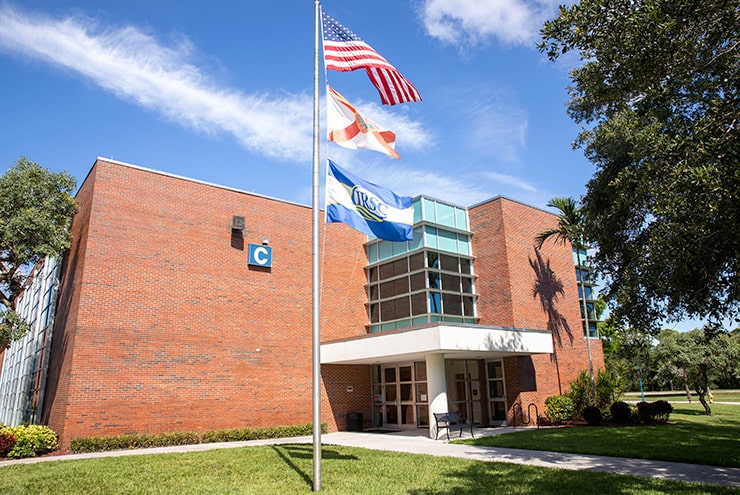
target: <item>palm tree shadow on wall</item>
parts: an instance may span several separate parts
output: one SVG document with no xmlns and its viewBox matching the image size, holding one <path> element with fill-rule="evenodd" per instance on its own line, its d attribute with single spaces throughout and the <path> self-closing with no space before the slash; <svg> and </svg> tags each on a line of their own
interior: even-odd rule
<svg viewBox="0 0 740 495">
<path fill-rule="evenodd" d="M 559 392 L 562 396 L 562 387 L 557 353 L 557 349 L 563 347 L 562 340 L 562 333 L 566 334 L 572 346 L 574 337 L 567 319 L 557 310 L 557 304 L 560 296 L 565 294 L 563 282 L 550 267 L 550 260 L 544 260 L 539 250 L 535 248 L 535 259 L 529 258 L 529 262 L 535 274 L 535 278 L 532 290 L 533 298 L 539 300 L 542 310 L 547 316 L 547 328 L 551 333 L 553 341 L 553 359 L 555 363 L 558 382 Z"/>
</svg>

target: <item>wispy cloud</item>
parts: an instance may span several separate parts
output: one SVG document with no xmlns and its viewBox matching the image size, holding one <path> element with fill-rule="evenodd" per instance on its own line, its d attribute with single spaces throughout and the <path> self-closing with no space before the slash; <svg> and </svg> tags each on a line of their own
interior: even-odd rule
<svg viewBox="0 0 740 495">
<path fill-rule="evenodd" d="M 525 180 L 514 176 L 493 172 L 487 172 L 483 174 L 492 181 L 514 187 L 523 190 L 534 193 L 538 192 L 535 186 L 534 186 Z"/>
<path fill-rule="evenodd" d="M 305 94 L 248 94 L 220 85 L 191 62 L 194 48 L 186 39 L 168 47 L 137 27 L 104 28 L 89 18 L 75 17 L 60 19 L 22 13 L 7 7 L 0 7 L 0 50 L 48 63 L 80 75 L 119 97 L 133 101 L 143 107 L 154 110 L 165 118 L 185 127 L 207 134 L 230 133 L 247 149 L 272 158 L 289 161 L 305 162 L 310 156 L 312 136 L 312 96 Z M 427 138 L 420 125 L 404 116 L 386 113 L 383 123 L 405 138 L 404 146 L 414 147 L 423 146 Z"/>
<path fill-rule="evenodd" d="M 513 163 L 519 161 L 520 153 L 526 146 L 526 135 L 528 127 L 528 114 L 526 108 L 516 104 L 515 95 L 492 82 L 479 83 L 473 82 L 456 86 L 446 99 L 447 111 L 454 112 L 457 116 L 455 120 L 460 123 L 457 132 L 457 138 L 467 151 L 474 151 L 476 155 Z"/>
<path fill-rule="evenodd" d="M 494 38 L 506 44 L 533 46 L 543 22 L 555 14 L 558 4 L 563 2 L 556 0 L 424 0 L 420 9 L 420 17 L 428 34 L 446 43 L 459 46 L 485 44 Z"/>
</svg>

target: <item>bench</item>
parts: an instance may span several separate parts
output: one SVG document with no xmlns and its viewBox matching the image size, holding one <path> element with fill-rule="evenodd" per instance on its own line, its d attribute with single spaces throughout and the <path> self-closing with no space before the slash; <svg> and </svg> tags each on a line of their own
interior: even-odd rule
<svg viewBox="0 0 740 495">
<path fill-rule="evenodd" d="M 470 426 L 471 438 L 473 435 L 473 426 L 472 422 L 468 422 L 467 419 L 463 418 L 458 411 L 451 411 L 453 412 L 441 413 L 433 413 L 435 419 L 436 425 L 435 439 L 437 439 L 439 431 L 443 429 L 446 431 L 448 441 L 450 438 L 449 433 L 450 429 L 456 428 L 460 431 L 459 435 L 461 438 L 463 429 L 467 426 Z"/>
</svg>

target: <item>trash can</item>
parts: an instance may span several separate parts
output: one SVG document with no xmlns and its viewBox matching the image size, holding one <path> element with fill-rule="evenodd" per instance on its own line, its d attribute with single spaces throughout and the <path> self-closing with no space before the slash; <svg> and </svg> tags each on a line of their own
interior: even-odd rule
<svg viewBox="0 0 740 495">
<path fill-rule="evenodd" d="M 347 431 L 361 432 L 363 429 L 363 413 L 351 412 L 353 413 L 348 413 L 346 417 L 347 419 L 346 424 Z"/>
</svg>

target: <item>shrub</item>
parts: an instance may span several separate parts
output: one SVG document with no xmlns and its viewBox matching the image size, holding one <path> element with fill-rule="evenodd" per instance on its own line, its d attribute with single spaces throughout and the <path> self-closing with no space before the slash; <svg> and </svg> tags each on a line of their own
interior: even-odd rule
<svg viewBox="0 0 740 495">
<path fill-rule="evenodd" d="M 573 406 L 573 417 L 582 417 L 583 412 L 586 407 L 593 404 L 592 397 L 592 391 L 590 377 L 588 371 L 582 371 L 575 380 L 570 382 L 570 390 L 567 395 L 572 400 Z"/>
<path fill-rule="evenodd" d="M 666 400 L 659 400 L 651 403 L 643 402 L 637 403 L 637 408 L 640 421 L 646 424 L 661 423 L 666 423 L 674 408 Z"/>
<path fill-rule="evenodd" d="M 545 413 L 550 422 L 554 425 L 560 424 L 564 421 L 573 417 L 574 409 L 573 401 L 569 396 L 550 396 L 545 401 Z"/>
<path fill-rule="evenodd" d="M 302 425 L 282 426 L 263 428 L 239 428 L 218 430 L 204 433 L 202 437 L 192 432 L 180 432 L 156 434 L 137 434 L 108 437 L 97 437 L 73 438 L 70 443 L 70 450 L 75 453 L 82 453 L 166 446 L 235 441 L 303 436 L 312 434 L 312 425 L 307 423 Z M 322 432 L 326 432 L 326 424 L 321 424 Z"/>
<path fill-rule="evenodd" d="M 651 418 L 655 421 L 661 423 L 666 423 L 668 420 L 670 415 L 673 411 L 673 408 L 671 404 L 664 400 L 659 400 L 651 403 Z"/>
<path fill-rule="evenodd" d="M 612 403 L 609 409 L 612 421 L 618 423 L 627 424 L 631 422 L 632 416 L 632 409 L 628 403 L 621 401 L 616 402 Z"/>
<path fill-rule="evenodd" d="M 16 437 L 12 432 L 10 428 L 0 427 L 0 457 L 5 457 L 15 444 L 16 442 Z"/>
<path fill-rule="evenodd" d="M 10 459 L 33 457 L 58 449 L 58 437 L 56 433 L 46 426 L 38 425 L 21 425 L 9 429 L 15 437 L 16 441 L 12 448 L 8 451 L 7 456 Z"/>
<path fill-rule="evenodd" d="M 600 409 L 595 406 L 587 406 L 583 411 L 583 417 L 586 422 L 591 426 L 595 426 L 600 424 L 602 419 L 602 415 Z"/>
</svg>

